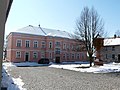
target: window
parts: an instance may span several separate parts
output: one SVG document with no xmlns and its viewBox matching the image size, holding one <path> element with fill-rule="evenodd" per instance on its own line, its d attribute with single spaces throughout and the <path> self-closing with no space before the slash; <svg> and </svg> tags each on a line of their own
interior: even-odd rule
<svg viewBox="0 0 120 90">
<path fill-rule="evenodd" d="M 51 50 L 52 46 L 52 42 L 49 42 L 49 47 Z"/>
<path fill-rule="evenodd" d="M 30 47 L 30 40 L 26 40 L 25 43 L 25 47 L 28 48 Z"/>
<path fill-rule="evenodd" d="M 105 51 L 107 51 L 107 47 L 105 47 Z"/>
<path fill-rule="evenodd" d="M 22 40 L 18 39 L 17 41 L 16 39 L 16 45 L 17 47 L 21 47 L 22 45 Z"/>
<path fill-rule="evenodd" d="M 67 54 L 67 59 L 69 59 L 69 54 Z"/>
<path fill-rule="evenodd" d="M 41 52 L 41 58 L 45 58 L 45 52 Z"/>
<path fill-rule="evenodd" d="M 60 54 L 60 48 L 56 48 L 55 50 L 55 54 Z"/>
<path fill-rule="evenodd" d="M 52 59 L 52 53 L 50 51 L 49 56 L 49 58 Z"/>
<path fill-rule="evenodd" d="M 72 59 L 74 59 L 74 54 L 72 54 Z"/>
<path fill-rule="evenodd" d="M 112 59 L 115 59 L 115 54 L 112 54 Z"/>
<path fill-rule="evenodd" d="M 84 57 L 84 54 L 83 53 L 81 55 L 83 61 Z"/>
<path fill-rule="evenodd" d="M 108 55 L 106 53 L 106 59 L 108 59 Z"/>
<path fill-rule="evenodd" d="M 77 59 L 79 59 L 79 54 L 77 54 Z"/>
<path fill-rule="evenodd" d="M 45 41 L 42 41 L 42 48 L 45 48 Z"/>
<path fill-rule="evenodd" d="M 36 48 L 38 48 L 38 41 L 34 41 L 33 43 L 33 47 Z"/>
<path fill-rule="evenodd" d="M 56 42 L 56 46 L 60 46 L 60 42 Z"/>
<path fill-rule="evenodd" d="M 63 44 L 63 48 L 65 51 L 66 47 L 66 44 Z"/>
<path fill-rule="evenodd" d="M 65 54 L 63 54 L 63 59 L 65 59 Z"/>
<path fill-rule="evenodd" d="M 70 48 L 70 44 L 66 44 L 68 45 L 66 47 L 68 51 Z"/>
<path fill-rule="evenodd" d="M 38 58 L 38 52 L 33 52 L 33 57 L 34 59 Z"/>
<path fill-rule="evenodd" d="M 112 51 L 115 51 L 115 46 L 112 46 Z"/>
<path fill-rule="evenodd" d="M 18 51 L 16 53 L 16 58 L 21 58 L 21 53 L 22 52 Z"/>
</svg>

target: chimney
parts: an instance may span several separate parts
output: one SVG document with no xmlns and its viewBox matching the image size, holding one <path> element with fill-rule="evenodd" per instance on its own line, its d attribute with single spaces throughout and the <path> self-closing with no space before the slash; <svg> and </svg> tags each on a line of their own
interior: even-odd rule
<svg viewBox="0 0 120 90">
<path fill-rule="evenodd" d="M 115 39 L 117 37 L 115 33 L 114 36 Z"/>
<path fill-rule="evenodd" d="M 40 23 L 38 26 L 40 27 Z"/>
</svg>

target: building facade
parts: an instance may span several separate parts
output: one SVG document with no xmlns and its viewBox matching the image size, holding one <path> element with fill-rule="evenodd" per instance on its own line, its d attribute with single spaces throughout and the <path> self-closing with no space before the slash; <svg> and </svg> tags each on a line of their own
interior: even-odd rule
<svg viewBox="0 0 120 90">
<path fill-rule="evenodd" d="M 100 50 L 101 51 L 97 51 L 100 53 L 100 59 L 104 61 L 105 62 L 120 62 L 120 38 L 112 37 L 110 38 L 105 38 L 103 41 L 103 45 Z"/>
<path fill-rule="evenodd" d="M 79 42 L 74 39 L 73 39 L 72 35 L 67 32 L 58 30 L 48 29 L 39 27 L 35 27 L 30 25 L 26 27 L 25 27 L 14 32 L 12 32 L 8 35 L 7 40 L 7 55 L 6 60 L 8 61 L 15 62 L 19 62 L 30 61 L 37 62 L 42 58 L 47 58 L 52 62 L 60 63 L 61 62 L 81 61 L 86 61 L 87 59 L 86 50 L 85 50 L 83 41 Z"/>
</svg>

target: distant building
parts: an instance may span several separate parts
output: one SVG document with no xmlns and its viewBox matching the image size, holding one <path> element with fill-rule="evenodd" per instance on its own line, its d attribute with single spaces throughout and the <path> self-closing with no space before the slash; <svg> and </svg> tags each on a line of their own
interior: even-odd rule
<svg viewBox="0 0 120 90">
<path fill-rule="evenodd" d="M 30 25 L 26 27 L 25 27 L 14 32 L 12 32 L 8 35 L 7 40 L 7 55 L 6 59 L 7 61 L 16 62 L 20 62 L 29 61 L 38 62 L 39 59 L 43 58 L 47 58 L 52 62 L 60 63 L 61 62 L 79 61 L 85 61 L 87 59 L 86 50 L 84 49 L 84 45 L 83 41 L 79 42 L 73 38 L 71 34 L 65 31 L 56 30 L 43 28 L 39 27 L 35 27 Z"/>
<path fill-rule="evenodd" d="M 118 37 L 113 37 L 109 38 L 105 38 L 103 41 L 103 47 L 101 47 L 100 51 L 98 51 L 100 54 L 100 59 L 101 59 L 105 62 L 120 62 L 120 38 Z"/>
</svg>

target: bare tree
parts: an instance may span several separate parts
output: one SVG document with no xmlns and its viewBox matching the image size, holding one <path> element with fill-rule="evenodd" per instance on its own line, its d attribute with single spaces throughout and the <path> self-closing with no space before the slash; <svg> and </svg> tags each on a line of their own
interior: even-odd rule
<svg viewBox="0 0 120 90">
<path fill-rule="evenodd" d="M 77 27 L 75 33 L 76 38 L 77 40 L 81 40 L 82 39 L 84 41 L 86 49 L 87 50 L 90 62 L 90 66 L 92 66 L 93 59 L 92 56 L 94 52 L 94 48 L 93 43 L 95 39 L 102 36 L 104 32 L 104 24 L 102 20 L 102 18 L 101 20 L 97 12 L 93 7 L 90 9 L 88 7 L 84 7 L 83 12 L 82 10 L 81 15 L 79 19 L 77 19 L 76 26 Z"/>
</svg>

